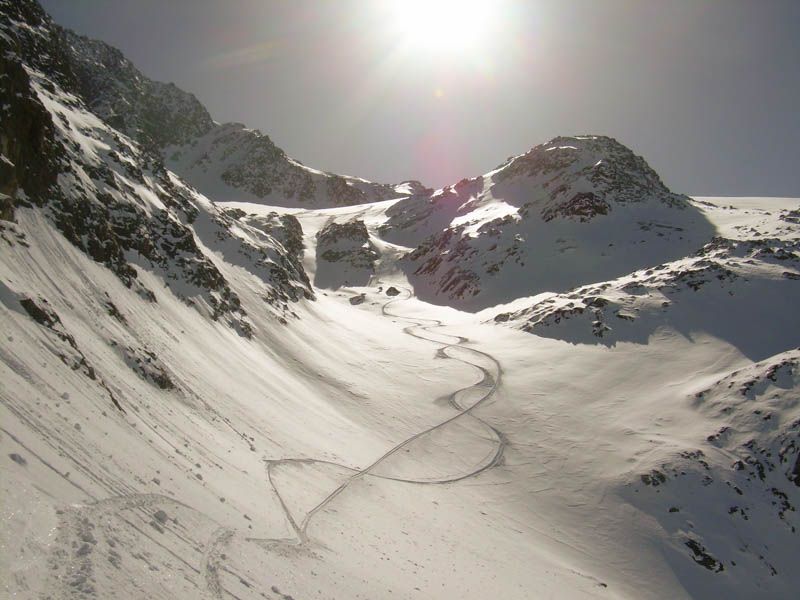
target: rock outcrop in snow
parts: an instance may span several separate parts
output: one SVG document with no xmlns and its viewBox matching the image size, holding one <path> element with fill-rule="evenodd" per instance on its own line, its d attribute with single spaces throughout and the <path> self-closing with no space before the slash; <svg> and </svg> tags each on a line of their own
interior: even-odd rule
<svg viewBox="0 0 800 600">
<path fill-rule="evenodd" d="M 317 235 L 317 267 L 314 284 L 318 287 L 336 289 L 343 286 L 367 286 L 375 270 L 375 264 L 379 255 L 371 241 L 364 221 L 354 220 L 344 223 L 331 222 L 320 230 Z"/>
<path fill-rule="evenodd" d="M 630 484 L 627 496 L 655 517 L 671 538 L 676 548 L 687 547 L 697 565 L 717 574 L 730 570 L 747 573 L 760 585 L 768 585 L 771 578 L 784 575 L 774 565 L 786 560 L 785 549 L 795 546 L 800 522 L 797 510 L 800 497 L 800 413 L 796 399 L 800 383 L 800 349 L 793 349 L 734 372 L 695 394 L 692 407 L 716 424 L 716 429 L 708 431 L 707 439 L 698 439 L 696 446 L 661 456 L 662 462 Z"/>
</svg>

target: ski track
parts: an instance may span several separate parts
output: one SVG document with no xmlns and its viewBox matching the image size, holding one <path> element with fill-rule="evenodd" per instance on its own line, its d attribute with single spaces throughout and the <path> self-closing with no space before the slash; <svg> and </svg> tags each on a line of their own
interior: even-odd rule
<svg viewBox="0 0 800 600">
<path fill-rule="evenodd" d="M 304 545 L 310 541 L 308 530 L 314 517 L 326 508 L 355 481 L 365 476 L 418 485 L 441 485 L 453 483 L 477 476 L 501 463 L 507 442 L 502 432 L 472 413 L 493 396 L 500 385 L 502 370 L 499 362 L 491 355 L 463 345 L 471 341 L 465 337 L 446 334 L 432 334 L 439 337 L 452 338 L 454 342 L 445 342 L 425 336 L 422 332 L 432 333 L 431 329 L 444 326 L 439 320 L 402 316 L 389 311 L 390 304 L 413 297 L 410 290 L 404 288 L 405 296 L 394 298 L 382 305 L 383 316 L 413 322 L 402 331 L 410 336 L 430 342 L 445 344 L 438 349 L 437 357 L 461 361 L 478 369 L 483 376 L 479 382 L 452 392 L 447 398 L 448 404 L 458 413 L 405 439 L 362 469 L 322 459 L 304 458 L 264 459 L 267 480 L 294 534 L 294 538 L 242 538 L 267 548 L 274 545 Z M 472 418 L 490 432 L 496 441 L 496 449 L 490 459 L 468 472 L 447 478 L 425 479 L 414 479 L 371 473 L 382 463 L 419 438 L 441 429 L 461 418 Z M 299 524 L 272 477 L 273 467 L 286 464 L 321 464 L 339 467 L 352 473 L 349 477 L 308 512 Z M 84 505 L 74 505 L 67 510 L 67 519 L 62 519 L 61 533 L 69 535 L 77 523 L 90 523 L 89 518 L 112 514 L 120 518 L 144 535 L 141 529 L 120 515 L 123 510 L 138 510 L 147 518 L 158 505 L 171 504 L 195 511 L 192 507 L 174 498 L 157 494 L 141 494 L 132 493 L 106 498 Z M 158 543 L 163 549 L 203 577 L 206 591 L 216 600 L 228 594 L 220 579 L 220 571 L 224 569 L 225 549 L 237 532 L 220 524 L 204 543 L 199 569 L 175 553 L 165 545 Z M 448 354 L 448 349 L 456 348 L 488 360 L 494 365 L 496 372 L 459 357 Z M 487 388 L 477 401 L 466 407 L 459 404 L 458 397 L 468 390 Z M 80 574 L 82 580 L 92 569 L 89 556 L 80 556 L 80 566 L 68 570 Z M 191 546 L 193 541 L 169 530 Z M 60 554 L 69 546 L 71 540 L 64 540 Z"/>
</svg>

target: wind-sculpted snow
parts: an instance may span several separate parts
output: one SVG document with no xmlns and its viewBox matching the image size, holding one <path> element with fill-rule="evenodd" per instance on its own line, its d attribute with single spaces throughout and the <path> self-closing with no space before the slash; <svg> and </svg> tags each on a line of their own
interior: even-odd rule
<svg viewBox="0 0 800 600">
<path fill-rule="evenodd" d="M 582 136 L 571 138 L 557 138 L 509 161 L 484 176 L 460 182 L 428 196 L 397 202 L 380 232 L 388 241 L 416 246 L 403 263 L 404 268 L 421 299 L 475 311 L 523 296 L 549 291 L 564 291 L 578 285 L 622 275 L 638 268 L 681 257 L 701 246 L 713 236 L 713 227 L 685 196 L 671 193 L 643 160 L 613 139 L 600 136 Z"/>
<path fill-rule="evenodd" d="M 790 557 L 796 547 L 800 521 L 797 510 L 800 505 L 800 411 L 797 400 L 800 389 L 800 349 L 793 349 L 734 372 L 694 395 L 694 409 L 707 415 L 716 426 L 716 430 L 709 430 L 706 439 L 697 439 L 697 445 L 660 458 L 660 462 L 631 485 L 628 495 L 632 502 L 642 506 L 657 518 L 669 535 L 676 549 L 689 548 L 696 563 L 716 574 L 731 570 L 747 573 L 758 586 L 786 574 L 786 570 L 794 568 Z"/>
</svg>

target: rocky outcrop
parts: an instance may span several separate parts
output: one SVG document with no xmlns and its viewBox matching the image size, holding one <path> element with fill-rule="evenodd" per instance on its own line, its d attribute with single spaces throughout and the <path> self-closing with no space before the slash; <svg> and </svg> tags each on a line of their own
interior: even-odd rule
<svg viewBox="0 0 800 600">
<path fill-rule="evenodd" d="M 354 220 L 344 223 L 331 222 L 320 230 L 317 235 L 317 270 L 315 278 L 315 286 L 337 288 L 344 286 L 360 286 L 367 285 L 375 269 L 375 265 L 379 255 L 369 238 L 369 234 L 364 221 Z"/>
<path fill-rule="evenodd" d="M 54 188 L 63 153 L 54 140 L 54 129 L 51 116 L 31 88 L 30 79 L 20 57 L 21 45 L 23 41 L 4 18 L 0 23 L 0 97 L 4 98 L 0 111 L 0 219 L 13 220 L 14 207 L 17 203 L 44 202 L 48 191 Z M 0 5 L 3 11 L 12 9 L 6 2 Z M 42 18 L 38 11 L 32 10 L 32 18 Z M 26 5 L 14 5 L 22 13 Z"/>
</svg>

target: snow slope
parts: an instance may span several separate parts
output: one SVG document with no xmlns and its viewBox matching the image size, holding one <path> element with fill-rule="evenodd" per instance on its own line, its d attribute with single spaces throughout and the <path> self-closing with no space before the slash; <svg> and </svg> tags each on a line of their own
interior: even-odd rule
<svg viewBox="0 0 800 600">
<path fill-rule="evenodd" d="M 85 376 L 61 363 L 41 338 L 52 335 L 4 295 L 4 316 L 15 342 L 4 344 L 4 503 L 7 537 L 4 568 L 15 574 L 12 590 L 22 595 L 103 596 L 129 588 L 131 596 L 268 597 L 323 595 L 334 597 L 484 597 L 487 591 L 511 598 L 531 595 L 572 598 L 793 597 L 797 490 L 797 352 L 791 350 L 756 364 L 726 340 L 699 331 L 688 337 L 665 326 L 646 343 L 575 344 L 476 322 L 476 318 L 401 295 L 392 299 L 377 289 L 402 282 L 402 273 L 377 277 L 369 288 L 345 288 L 298 308 L 302 318 L 287 327 L 253 314 L 255 335 L 251 340 L 234 335 L 176 299 L 157 308 L 129 292 L 116 277 L 78 251 L 45 222 L 40 232 L 24 210 L 19 223 L 42 246 L 67 255 L 71 286 L 55 288 L 40 251 L 21 248 L 4 258 L 4 279 L 48 299 L 127 412 L 115 411 L 101 386 L 87 386 Z M 132 330 L 148 340 L 178 386 L 164 391 L 125 364 L 103 338 L 119 321 L 98 309 L 89 281 L 107 289 Z M 304 228 L 334 216 L 346 222 L 357 216 L 340 210 L 294 213 Z M 362 209 L 364 222 L 376 223 L 385 206 Z M 364 292 L 366 301 L 353 308 L 347 296 Z"/>
</svg>

